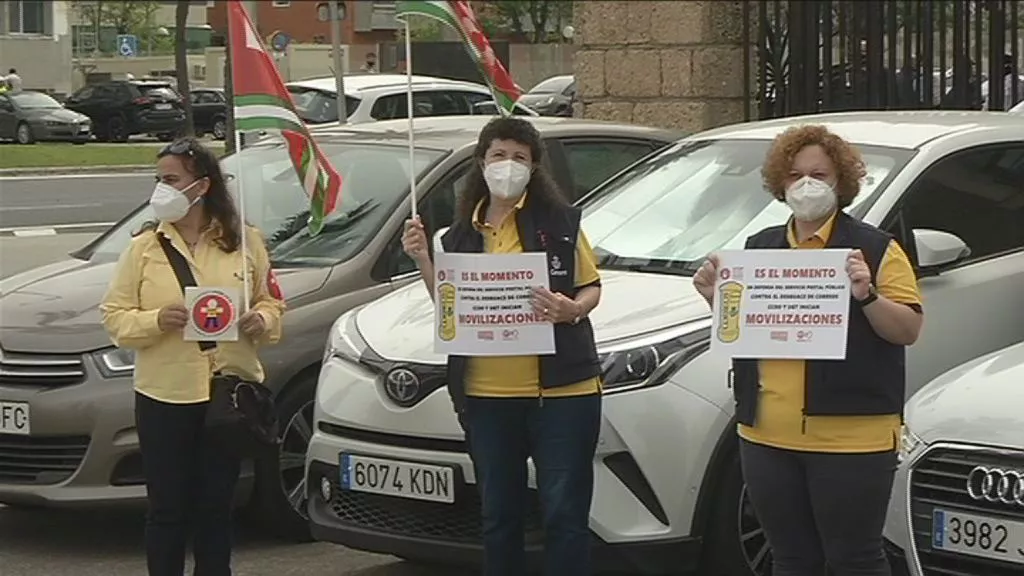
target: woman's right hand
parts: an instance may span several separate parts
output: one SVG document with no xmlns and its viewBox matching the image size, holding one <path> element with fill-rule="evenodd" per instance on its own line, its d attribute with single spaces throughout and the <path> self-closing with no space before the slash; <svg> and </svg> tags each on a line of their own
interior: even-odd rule
<svg viewBox="0 0 1024 576">
<path fill-rule="evenodd" d="M 164 332 L 168 332 L 180 330 L 186 326 L 188 318 L 188 311 L 184 305 L 180 304 L 174 304 L 163 307 L 159 312 L 157 320 L 160 330 Z"/>
<path fill-rule="evenodd" d="M 427 239 L 424 227 L 421 220 L 417 216 L 412 219 L 405 220 L 404 231 L 402 237 L 402 246 L 405 253 L 416 262 L 420 263 L 429 258 Z"/>
<path fill-rule="evenodd" d="M 709 305 L 713 304 L 715 281 L 718 273 L 719 265 L 719 260 L 716 254 L 710 254 L 694 276 L 693 281 L 693 285 L 700 294 L 707 301 Z"/>
</svg>

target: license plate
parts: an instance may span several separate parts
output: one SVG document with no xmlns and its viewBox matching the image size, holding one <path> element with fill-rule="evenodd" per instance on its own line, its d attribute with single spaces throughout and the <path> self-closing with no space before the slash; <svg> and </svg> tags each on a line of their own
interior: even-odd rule
<svg viewBox="0 0 1024 576">
<path fill-rule="evenodd" d="M 156 103 L 154 106 L 155 109 L 160 110 L 170 110 L 171 108 L 171 104 L 167 103 Z"/>
<path fill-rule="evenodd" d="M 0 433 L 9 434 L 26 435 L 30 435 L 30 422 L 29 405 L 25 403 L 0 401 Z"/>
<path fill-rule="evenodd" d="M 1008 520 L 936 508 L 933 512 L 932 541 L 933 549 L 999 560 L 1012 563 L 1024 564 L 1024 522 Z"/>
<path fill-rule="evenodd" d="M 404 498 L 454 504 L 454 472 L 452 467 L 432 465 L 366 457 L 349 454 L 340 454 L 340 482 L 342 489 Z"/>
</svg>

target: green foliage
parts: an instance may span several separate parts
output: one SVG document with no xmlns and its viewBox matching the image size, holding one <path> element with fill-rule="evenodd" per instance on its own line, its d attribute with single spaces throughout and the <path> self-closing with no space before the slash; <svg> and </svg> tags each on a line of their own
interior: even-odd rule
<svg viewBox="0 0 1024 576">
<path fill-rule="evenodd" d="M 509 32 L 527 37 L 532 43 L 561 42 L 561 29 L 572 22 L 573 4 L 572 0 L 493 0 L 487 4 L 489 15 L 481 18 L 481 25 L 488 33 Z"/>
<path fill-rule="evenodd" d="M 71 0 L 70 7 L 79 17 L 84 27 L 89 31 L 103 31 L 110 28 L 114 34 L 133 34 L 139 37 L 141 43 L 147 47 L 151 41 L 154 49 L 160 48 L 169 49 L 172 40 L 160 35 L 154 19 L 160 3 L 154 0 Z"/>
</svg>

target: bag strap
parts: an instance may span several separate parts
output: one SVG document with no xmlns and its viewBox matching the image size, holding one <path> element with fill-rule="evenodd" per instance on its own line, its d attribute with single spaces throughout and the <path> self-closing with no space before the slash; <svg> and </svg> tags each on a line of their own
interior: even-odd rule
<svg viewBox="0 0 1024 576">
<path fill-rule="evenodd" d="M 159 242 L 172 268 L 184 295 L 186 287 L 193 287 L 198 285 L 189 265 L 185 258 L 178 250 L 174 248 L 170 240 L 162 234 L 158 232 L 156 234 Z M 207 351 L 216 347 L 218 345 L 213 341 L 199 341 L 198 344 L 201 351 Z"/>
</svg>

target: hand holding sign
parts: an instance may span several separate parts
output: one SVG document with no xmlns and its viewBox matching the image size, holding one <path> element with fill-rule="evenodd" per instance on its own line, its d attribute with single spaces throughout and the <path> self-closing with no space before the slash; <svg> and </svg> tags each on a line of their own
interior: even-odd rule
<svg viewBox="0 0 1024 576">
<path fill-rule="evenodd" d="M 871 280 L 871 273 L 869 268 L 864 259 L 863 253 L 858 249 L 851 252 L 847 258 L 846 263 L 846 269 L 851 282 L 851 294 L 857 300 L 864 300 L 868 295 L 870 290 Z"/>
<path fill-rule="evenodd" d="M 173 304 L 163 307 L 158 313 L 157 322 L 161 331 L 166 332 L 181 330 L 188 324 L 188 311 L 185 306 L 178 304 Z"/>
<path fill-rule="evenodd" d="M 252 339 L 258 338 L 266 331 L 266 326 L 263 317 L 256 310 L 249 310 L 240 317 L 239 324 L 242 331 L 245 335 Z"/>
</svg>

